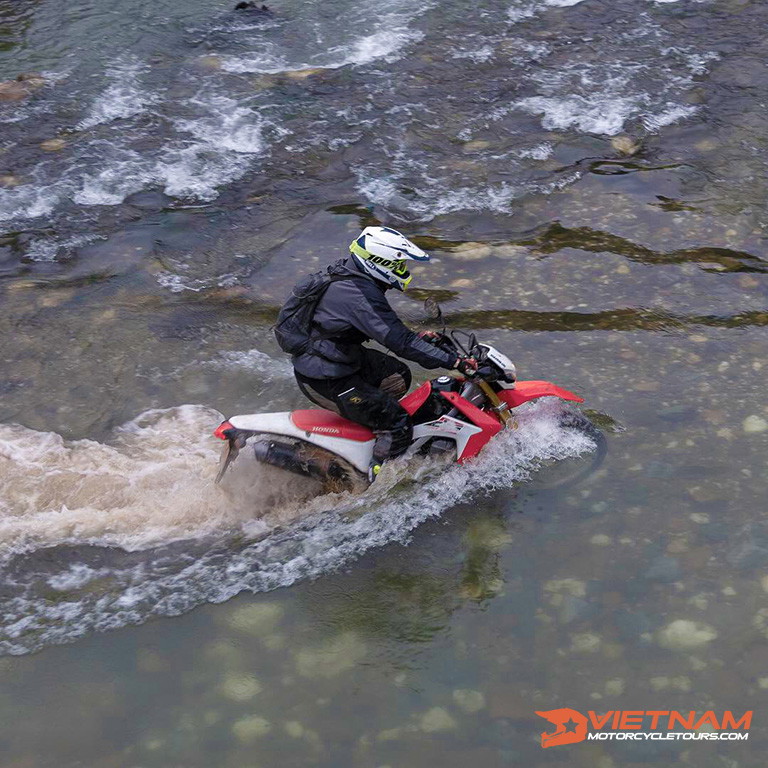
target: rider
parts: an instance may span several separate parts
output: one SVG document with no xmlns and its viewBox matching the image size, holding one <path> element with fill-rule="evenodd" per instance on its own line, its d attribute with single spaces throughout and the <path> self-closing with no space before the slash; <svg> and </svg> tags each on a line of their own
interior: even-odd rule
<svg viewBox="0 0 768 768">
<path fill-rule="evenodd" d="M 411 381 L 410 367 L 397 358 L 363 346 L 364 342 L 374 340 L 396 354 L 429 369 L 440 368 L 457 369 L 466 375 L 473 375 L 479 366 L 474 359 L 457 357 L 429 342 L 438 335 L 430 331 L 416 333 L 405 326 L 389 305 L 385 293 L 390 287 L 402 291 L 411 283 L 408 261 L 427 262 L 430 256 L 398 232 L 386 227 L 368 227 L 350 244 L 350 255 L 331 266 L 327 272 L 334 277 L 317 303 L 309 328 L 310 345 L 306 351 L 293 357 L 294 372 L 300 389 L 313 403 L 373 429 L 377 435 L 369 475 L 373 481 L 383 461 L 403 453 L 412 441 L 412 420 L 397 400 L 408 391 Z"/>
</svg>

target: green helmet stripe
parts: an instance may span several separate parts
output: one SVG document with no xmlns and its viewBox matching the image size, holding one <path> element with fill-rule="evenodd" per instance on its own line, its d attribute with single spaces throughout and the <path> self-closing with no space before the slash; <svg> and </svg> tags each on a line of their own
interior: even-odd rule
<svg viewBox="0 0 768 768">
<path fill-rule="evenodd" d="M 366 259 L 370 258 L 371 254 L 361 247 L 356 240 L 351 243 L 350 247 L 350 251 L 361 258 Z"/>
</svg>

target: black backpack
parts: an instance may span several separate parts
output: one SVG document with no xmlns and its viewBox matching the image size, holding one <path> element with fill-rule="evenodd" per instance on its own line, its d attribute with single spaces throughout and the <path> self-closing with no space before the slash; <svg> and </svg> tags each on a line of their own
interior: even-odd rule
<svg viewBox="0 0 768 768">
<path fill-rule="evenodd" d="M 357 275 L 347 273 L 335 274 L 331 272 L 332 266 L 323 271 L 313 273 L 302 279 L 293 289 L 290 295 L 280 310 L 274 330 L 278 343 L 282 350 L 294 356 L 302 354 L 308 350 L 311 340 L 311 326 L 315 311 L 320 300 L 331 283 L 347 279 L 356 279 Z M 359 278 L 366 279 L 363 274 Z"/>
</svg>

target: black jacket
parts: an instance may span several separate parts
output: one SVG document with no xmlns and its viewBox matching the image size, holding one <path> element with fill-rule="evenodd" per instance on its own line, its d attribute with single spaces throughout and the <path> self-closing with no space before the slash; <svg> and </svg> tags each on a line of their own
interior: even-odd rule
<svg viewBox="0 0 768 768">
<path fill-rule="evenodd" d="M 358 277 L 332 282 L 319 301 L 313 318 L 310 350 L 293 358 L 293 365 L 298 373 L 311 378 L 340 378 L 357 372 L 361 367 L 363 343 L 372 339 L 389 349 L 397 355 L 413 361 L 428 369 L 452 368 L 455 358 L 425 341 L 405 326 L 392 309 L 386 299 L 384 286 L 362 270 L 350 256 L 330 267 L 331 274 L 352 274 Z"/>
</svg>

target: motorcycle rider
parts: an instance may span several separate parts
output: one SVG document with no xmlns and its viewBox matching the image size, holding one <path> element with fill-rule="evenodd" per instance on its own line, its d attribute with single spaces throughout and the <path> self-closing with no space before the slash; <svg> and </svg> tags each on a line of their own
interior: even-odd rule
<svg viewBox="0 0 768 768">
<path fill-rule="evenodd" d="M 402 454 L 412 442 L 412 420 L 397 400 L 408 391 L 412 379 L 409 367 L 397 358 L 362 345 L 369 340 L 374 340 L 395 354 L 431 369 L 440 368 L 457 369 L 469 377 L 477 371 L 478 363 L 472 358 L 456 357 L 429 342 L 438 335 L 430 331 L 417 333 L 406 327 L 390 306 L 385 294 L 391 288 L 403 291 L 412 282 L 407 262 L 429 262 L 429 255 L 398 232 L 387 227 L 366 227 L 350 246 L 350 255 L 327 268 L 332 280 L 324 289 L 314 309 L 308 331 L 309 343 L 305 351 L 292 356 L 295 376 L 300 389 L 313 403 L 372 429 L 377 435 L 368 479 L 373 480 L 380 470 L 382 461 Z"/>
</svg>

